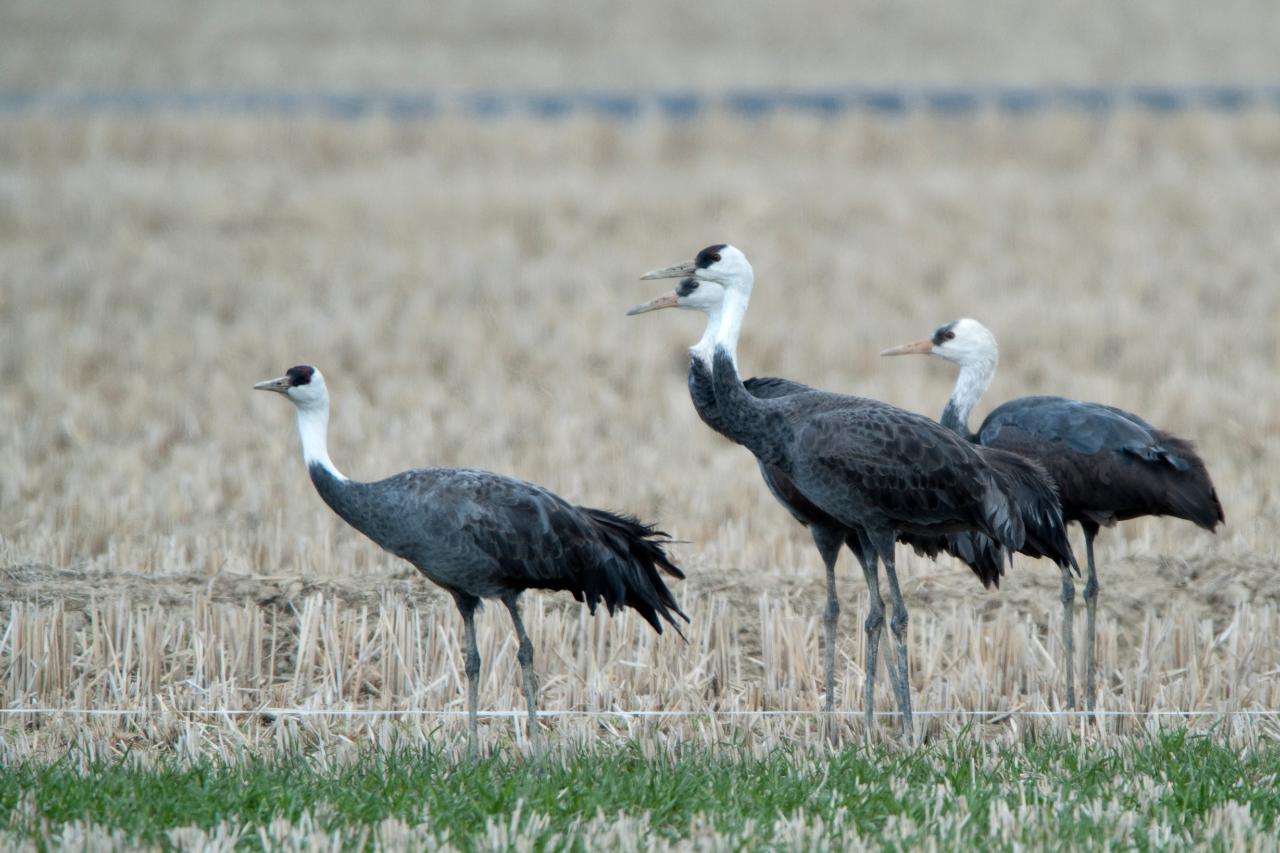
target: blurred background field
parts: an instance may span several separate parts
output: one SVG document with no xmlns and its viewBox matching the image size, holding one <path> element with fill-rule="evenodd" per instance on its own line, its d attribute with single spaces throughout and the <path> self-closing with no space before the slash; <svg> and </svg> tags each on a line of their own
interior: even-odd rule
<svg viewBox="0 0 1280 853">
<path fill-rule="evenodd" d="M 619 87 L 638 86 L 711 88 L 875 84 L 1044 84 L 1275 83 L 1280 10 L 1265 0 L 1226 0 L 1209 13 L 1191 0 L 1137 0 L 1112 9 L 1085 3 L 1020 3 L 1013 0 L 986 0 L 970 4 L 873 0 L 844 4 L 821 0 L 782 4 L 717 0 L 692 5 L 669 0 L 634 5 L 595 0 L 555 8 L 527 0 L 504 0 L 479 7 L 463 2 L 420 4 L 393 0 L 367 5 L 289 0 L 264 6 L 243 0 L 212 5 L 129 0 L 106 4 L 17 0 L 6 4 L 3 67 L 6 88 L 81 87 L 319 86 L 328 88 Z"/>
<path fill-rule="evenodd" d="M 454 719 L 358 722 L 257 715 L 221 720 L 191 713 L 264 708 L 461 710 L 460 624 L 448 599 L 340 523 L 315 495 L 300 462 L 292 413 L 249 387 L 299 361 L 321 366 L 334 396 L 331 454 L 346 474 L 369 480 L 415 465 L 474 465 L 543 483 L 574 501 L 636 512 L 672 532 L 689 578 L 676 592 L 694 619 L 688 647 L 629 618 L 587 617 L 564 596 L 528 596 L 546 710 L 808 711 L 819 707 L 821 568 L 807 536 L 767 495 L 749 453 L 710 434 L 691 409 L 683 373 L 701 318 L 673 312 L 627 319 L 625 309 L 660 292 L 638 274 L 730 240 L 754 261 L 758 280 L 740 351 L 745 373 L 788 377 L 938 415 L 954 376 L 946 364 L 878 360 L 876 353 L 962 315 L 980 318 L 1001 340 L 1002 368 L 978 415 L 1014 395 L 1055 393 L 1119 405 L 1198 443 L 1221 494 L 1228 524 L 1213 537 L 1179 521 L 1130 522 L 1100 539 L 1100 692 L 1104 708 L 1129 712 L 1280 709 L 1276 471 L 1280 470 L 1280 112 L 1271 98 L 1280 16 L 1271 4 L 1136 3 L 1120 7 L 916 4 L 483 6 L 121 4 L 13 4 L 0 11 L 0 84 L 7 93 L 109 91 L 425 92 L 454 103 L 477 91 L 695 91 L 716 101 L 739 88 L 997 86 L 1246 85 L 1257 98 L 1243 108 L 998 111 L 779 112 L 756 121 L 713 107 L 681 121 L 648 112 L 624 121 L 576 111 L 555 119 L 449 111 L 416 119 L 238 112 L 19 109 L 0 114 L 0 650 L 0 692 L 7 707 L 128 709 L 145 717 L 0 719 L 7 756 L 53 756 L 73 741 L 108 756 L 126 748 L 203 755 L 386 736 L 399 725 L 418 738 L 454 743 Z M 899 554 L 911 624 L 915 700 L 921 709 L 1043 711 L 1062 707 L 1056 571 L 1024 559 L 989 593 L 958 566 Z M 743 736 L 758 750 L 816 742 L 816 721 L 679 717 L 650 722 L 547 719 L 567 743 L 629 735 L 711 745 Z M 513 643 L 499 607 L 481 616 L 482 709 L 520 708 Z M 844 556 L 837 707 L 860 712 L 863 582 Z M 1073 725 L 1014 715 L 981 730 L 996 739 Z M 485 728 L 490 744 L 524 736 L 501 718 Z M 931 738 L 965 723 L 945 715 L 925 723 Z M 1274 719 L 1251 717 L 1247 736 L 1274 734 Z M 1121 736 L 1149 725 L 1121 718 L 1102 727 Z"/>
</svg>

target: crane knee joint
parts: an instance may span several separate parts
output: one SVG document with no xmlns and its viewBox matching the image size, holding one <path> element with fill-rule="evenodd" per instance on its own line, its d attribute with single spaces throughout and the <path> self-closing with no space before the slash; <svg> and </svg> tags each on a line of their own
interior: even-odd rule
<svg viewBox="0 0 1280 853">
<path fill-rule="evenodd" d="M 530 666 L 533 662 L 533 647 L 530 640 L 526 639 L 520 643 L 517 654 L 517 660 L 523 666 Z"/>
<path fill-rule="evenodd" d="M 481 661 L 478 652 L 470 652 L 466 655 L 464 664 L 465 674 L 470 678 L 478 677 L 480 671 Z"/>
<path fill-rule="evenodd" d="M 909 621 L 909 617 L 906 611 L 900 611 L 895 613 L 891 621 L 891 628 L 896 637 L 902 638 L 905 635 Z"/>
</svg>

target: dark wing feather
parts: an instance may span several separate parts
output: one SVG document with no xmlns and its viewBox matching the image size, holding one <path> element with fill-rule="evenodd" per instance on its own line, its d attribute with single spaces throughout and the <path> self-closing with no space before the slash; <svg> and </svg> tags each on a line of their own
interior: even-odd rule
<svg viewBox="0 0 1280 853">
<path fill-rule="evenodd" d="M 1076 452 L 1088 455 L 1107 450 L 1126 453 L 1149 462 L 1163 461 L 1180 470 L 1186 470 L 1188 461 L 1162 444 L 1154 427 L 1135 415 L 1110 406 L 1049 396 L 1019 398 L 1001 405 L 987 417 L 978 433 L 980 444 L 999 447 L 999 435 L 1005 428 L 1015 427 L 1047 440 L 1064 442 Z"/>
<path fill-rule="evenodd" d="M 935 559 L 944 553 L 961 560 L 976 574 L 985 587 L 998 586 L 1005 562 L 1005 552 L 989 538 L 977 533 L 959 533 L 933 534 L 899 530 L 896 537 L 898 542 L 912 547 L 917 554 Z M 760 472 L 770 492 L 799 523 L 806 526 L 816 525 L 830 529 L 851 529 L 822 510 L 802 494 L 780 468 L 759 461 Z M 857 552 L 859 545 L 851 543 L 850 547 Z"/>
<path fill-rule="evenodd" d="M 1221 505 L 1205 465 L 1191 443 L 1159 430 L 1137 416 L 1109 406 L 1054 397 L 1026 397 L 1001 405 L 988 416 L 978 433 L 981 443 L 1027 456 L 1042 464 L 1055 480 L 1067 518 L 1102 524 L 1147 515 L 1169 515 L 1186 519 L 1211 530 L 1224 519 Z"/>
<path fill-rule="evenodd" d="M 743 384 L 749 393 L 760 399 L 772 399 L 815 390 L 810 386 L 784 378 L 770 377 L 754 377 L 745 380 Z"/>
<path fill-rule="evenodd" d="M 962 532 L 934 535 L 901 531 L 897 535 L 897 541 L 913 548 L 916 554 L 934 559 L 945 553 L 968 565 L 986 588 L 998 587 L 1007 561 L 1006 552 L 989 537 L 975 532 Z"/>
<path fill-rule="evenodd" d="M 946 553 L 966 563 L 986 587 L 998 586 L 1005 562 L 1003 550 L 987 537 L 974 533 L 930 534 L 899 531 L 898 541 L 911 546 L 918 554 L 935 558 Z M 823 511 L 801 493 L 779 467 L 758 460 L 762 478 L 773 497 L 802 525 L 839 529 L 847 527 Z M 706 424 L 724 435 L 719 419 L 710 370 L 698 357 L 691 357 L 688 379 L 689 390 L 695 409 Z M 743 384 L 748 392 L 759 399 L 773 399 L 816 390 L 811 387 L 791 380 L 774 377 L 757 377 L 745 380 Z"/>
<path fill-rule="evenodd" d="M 1067 535 L 1066 524 L 1057 488 L 1051 475 L 1038 463 L 1030 458 L 995 448 L 978 446 L 984 460 L 996 471 L 1004 489 L 1019 512 L 1026 532 L 1026 538 L 1019 552 L 1034 558 L 1047 557 L 1061 567 L 1070 567 L 1079 572 Z"/>
<path fill-rule="evenodd" d="M 832 395 L 797 394 L 784 399 L 794 431 L 787 454 L 794 466 L 793 479 L 806 497 L 838 519 L 878 518 L 895 530 L 930 532 L 956 532 L 975 529 L 1014 549 L 1021 546 L 1025 535 L 1021 520 L 992 472 L 972 446 L 931 420 L 875 401 Z"/>
</svg>

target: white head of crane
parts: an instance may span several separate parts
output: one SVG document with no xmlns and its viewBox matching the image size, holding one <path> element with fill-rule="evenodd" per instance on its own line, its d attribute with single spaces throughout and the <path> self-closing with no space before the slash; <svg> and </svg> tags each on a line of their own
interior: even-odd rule
<svg viewBox="0 0 1280 853">
<path fill-rule="evenodd" d="M 994 335 L 983 325 L 974 319 L 964 318 L 937 327 L 932 337 L 884 350 L 882 356 L 917 354 L 934 355 L 959 365 L 960 372 L 944 417 L 957 417 L 960 424 L 967 424 L 968 416 L 993 379 L 998 363 L 998 347 Z"/>
<path fill-rule="evenodd" d="M 279 393 L 288 398 L 295 406 L 305 465 L 309 467 L 319 466 L 339 480 L 347 480 L 333 465 L 327 450 L 327 426 L 329 414 L 329 396 L 323 375 L 312 365 L 298 365 L 288 369 L 283 376 L 254 384 L 254 389 Z"/>
<path fill-rule="evenodd" d="M 702 337 L 690 351 L 710 367 L 715 345 L 724 346 L 736 362 L 736 346 L 741 327 L 749 302 L 754 280 L 754 272 L 744 253 L 732 245 L 715 244 L 700 251 L 694 259 L 669 267 L 651 271 L 641 276 L 642 280 L 681 278 L 681 282 L 674 291 L 632 308 L 627 314 L 633 315 L 664 308 L 674 307 L 700 311 L 707 315 L 708 321 Z"/>
</svg>

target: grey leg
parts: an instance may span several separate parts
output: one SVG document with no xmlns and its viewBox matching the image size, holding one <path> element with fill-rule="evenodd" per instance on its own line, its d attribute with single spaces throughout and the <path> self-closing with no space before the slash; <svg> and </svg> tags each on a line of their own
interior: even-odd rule
<svg viewBox="0 0 1280 853">
<path fill-rule="evenodd" d="M 465 648 L 464 668 L 467 679 L 468 697 L 467 701 L 468 717 L 468 752 L 471 757 L 475 757 L 478 741 L 478 682 L 480 670 L 480 657 L 477 644 L 474 617 L 478 599 L 458 597 L 456 601 L 464 622 Z"/>
<path fill-rule="evenodd" d="M 1061 567 L 1062 578 L 1061 601 L 1063 608 L 1063 639 L 1065 651 L 1066 701 L 1068 709 L 1074 709 L 1076 705 L 1074 678 L 1074 651 L 1073 636 L 1074 614 L 1073 605 L 1075 594 L 1075 585 L 1071 567 Z"/>
<path fill-rule="evenodd" d="M 813 526 L 811 533 L 822 557 L 825 566 L 827 589 L 827 603 L 824 615 L 824 648 L 823 652 L 825 696 L 824 711 L 829 714 L 834 710 L 834 653 L 836 642 L 836 633 L 840 609 L 836 593 L 836 583 L 835 568 L 843 538 L 840 533 Z"/>
<path fill-rule="evenodd" d="M 894 538 L 889 538 L 886 546 L 879 549 L 889 585 L 894 611 L 889 626 L 896 640 L 897 658 L 897 687 L 899 707 L 901 712 L 905 739 L 910 743 L 913 739 L 913 725 L 910 694 L 907 636 L 909 616 L 901 595 L 894 562 Z"/>
<path fill-rule="evenodd" d="M 1099 589 L 1094 558 L 1093 541 L 1099 530 L 1096 526 L 1086 525 L 1084 531 L 1088 569 L 1088 574 L 1084 594 L 1087 620 L 1086 631 L 1086 703 L 1088 712 L 1094 710 L 1096 701 L 1095 682 L 1096 659 L 1095 652 L 1096 614 L 1096 601 Z"/>
<path fill-rule="evenodd" d="M 868 589 L 869 597 L 869 607 L 864 629 L 866 636 L 865 660 L 864 717 L 866 733 L 869 735 L 874 725 L 874 690 L 878 659 L 878 647 L 884 622 L 884 603 L 879 590 L 876 552 L 871 546 L 864 546 L 865 549 L 859 557 Z"/>
<path fill-rule="evenodd" d="M 533 667 L 533 647 L 521 620 L 516 594 L 504 597 L 504 602 L 510 613 L 519 641 L 519 645 L 517 658 L 522 668 L 524 692 L 526 697 L 528 714 L 528 733 L 534 756 L 539 758 L 542 753 L 541 738 L 536 715 L 536 678 Z"/>
</svg>

